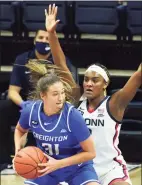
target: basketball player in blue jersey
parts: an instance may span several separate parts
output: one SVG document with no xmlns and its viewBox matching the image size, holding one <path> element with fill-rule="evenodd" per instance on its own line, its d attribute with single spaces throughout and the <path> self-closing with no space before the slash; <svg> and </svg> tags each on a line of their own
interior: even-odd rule
<svg viewBox="0 0 142 185">
<path fill-rule="evenodd" d="M 43 152 L 47 154 L 48 162 L 43 164 L 38 165 L 44 167 L 44 169 L 38 171 L 42 175 L 38 178 L 25 180 L 25 184 L 32 185 L 58 185 L 59 182 L 66 181 L 70 185 L 99 185 L 97 176 L 95 171 L 93 167 L 93 162 L 92 160 L 95 156 L 95 149 L 93 140 L 82 116 L 78 110 L 74 108 L 71 104 L 66 102 L 67 98 L 69 102 L 69 96 L 70 90 L 68 84 L 62 80 L 62 78 L 55 74 L 54 66 L 52 65 L 52 69 L 49 73 L 45 64 L 40 64 L 32 60 L 27 66 L 33 73 L 33 84 L 36 90 L 32 92 L 33 101 L 29 101 L 26 108 L 22 110 L 20 119 L 16 127 L 15 134 L 15 147 L 16 153 L 22 148 L 22 144 L 21 140 L 23 135 L 28 132 L 29 128 L 32 131 L 33 135 L 36 140 L 37 145 Z"/>
<path fill-rule="evenodd" d="M 126 163 L 118 147 L 119 139 L 119 135 L 122 121 L 125 110 L 128 104 L 134 97 L 138 88 L 142 85 L 142 65 L 141 63 L 138 69 L 130 78 L 124 87 L 120 90 L 115 93 L 110 97 L 106 96 L 106 89 L 109 84 L 110 80 L 110 76 L 108 71 L 105 66 L 98 64 L 94 64 L 87 69 L 85 73 L 83 85 L 84 89 L 84 93 L 79 102 L 78 109 L 84 117 L 86 124 L 90 130 L 94 139 L 96 148 L 96 156 L 93 161 L 94 161 L 94 166 L 99 177 L 99 180 L 102 185 L 130 185 L 132 184 L 128 174 Z M 50 20 L 50 24 L 46 26 L 50 39 L 50 44 L 54 47 L 56 55 L 62 56 L 62 60 L 60 60 L 60 67 L 68 72 L 68 74 L 70 73 L 63 58 L 63 52 L 61 51 L 57 53 L 54 46 L 57 41 L 55 30 L 58 21 L 56 21 L 56 11 L 54 14 L 52 11 L 52 20 Z M 46 20 L 50 19 L 50 14 L 46 14 Z M 49 30 L 49 25 L 52 27 Z"/>
</svg>

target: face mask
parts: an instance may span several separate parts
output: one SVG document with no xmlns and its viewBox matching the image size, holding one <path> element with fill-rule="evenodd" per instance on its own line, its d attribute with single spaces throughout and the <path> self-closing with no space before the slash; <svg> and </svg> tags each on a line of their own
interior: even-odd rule
<svg viewBox="0 0 142 185">
<path fill-rule="evenodd" d="M 50 51 L 51 50 L 49 44 L 48 43 L 40 42 L 36 42 L 35 44 L 35 48 L 38 52 L 38 53 L 43 55 L 47 55 Z"/>
</svg>

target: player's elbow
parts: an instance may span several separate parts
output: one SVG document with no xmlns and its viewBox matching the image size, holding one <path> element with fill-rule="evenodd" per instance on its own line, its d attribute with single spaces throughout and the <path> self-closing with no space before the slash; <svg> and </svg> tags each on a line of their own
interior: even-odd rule
<svg viewBox="0 0 142 185">
<path fill-rule="evenodd" d="M 92 152 L 92 158 L 95 158 L 96 156 L 96 151 Z"/>
<path fill-rule="evenodd" d="M 96 156 L 96 151 L 91 151 L 89 152 L 90 160 L 91 160 L 95 158 Z"/>
<path fill-rule="evenodd" d="M 8 98 L 11 99 L 12 99 L 12 96 L 13 94 L 11 90 L 8 90 Z"/>
<path fill-rule="evenodd" d="M 12 100 L 16 98 L 18 97 L 16 96 L 20 93 L 15 89 L 9 89 L 8 92 L 8 97 L 11 101 Z"/>
</svg>

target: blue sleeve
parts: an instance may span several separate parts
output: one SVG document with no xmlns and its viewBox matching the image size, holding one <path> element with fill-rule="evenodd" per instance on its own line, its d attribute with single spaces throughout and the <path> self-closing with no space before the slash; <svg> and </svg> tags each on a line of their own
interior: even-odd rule
<svg viewBox="0 0 142 185">
<path fill-rule="evenodd" d="M 84 119 L 81 114 L 77 109 L 73 108 L 72 109 L 69 115 L 69 126 L 70 130 L 76 138 L 78 142 L 81 142 L 85 140 L 90 136 L 90 132 L 89 129 L 88 129 Z"/>
<path fill-rule="evenodd" d="M 18 66 L 20 59 L 21 58 L 17 57 L 15 63 L 14 63 L 12 72 L 10 80 L 10 85 L 14 85 L 20 87 L 22 87 L 21 73 L 22 71 L 21 72 L 21 68 L 22 67 Z"/>
<path fill-rule="evenodd" d="M 19 117 L 19 122 L 20 126 L 24 129 L 29 129 L 30 128 L 29 124 L 30 112 L 31 108 L 30 107 L 32 106 L 27 106 L 26 108 L 22 109 L 20 119 Z"/>
</svg>

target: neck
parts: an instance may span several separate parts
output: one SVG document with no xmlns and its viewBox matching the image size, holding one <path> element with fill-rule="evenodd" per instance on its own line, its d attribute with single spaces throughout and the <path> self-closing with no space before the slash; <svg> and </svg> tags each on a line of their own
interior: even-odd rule
<svg viewBox="0 0 142 185">
<path fill-rule="evenodd" d="M 61 110 L 54 110 L 44 105 L 43 108 L 44 113 L 48 116 L 52 116 L 52 115 L 60 113 Z"/>
<path fill-rule="evenodd" d="M 101 95 L 100 96 L 93 99 L 88 99 L 89 104 L 89 108 L 93 109 L 97 109 L 96 108 L 99 104 L 105 97 L 104 95 L 105 94 Z"/>
<path fill-rule="evenodd" d="M 39 51 L 35 50 L 35 54 L 37 58 L 38 59 L 42 59 L 47 60 L 49 57 L 51 53 L 50 51 L 47 55 L 43 55 L 37 52 Z"/>
</svg>

